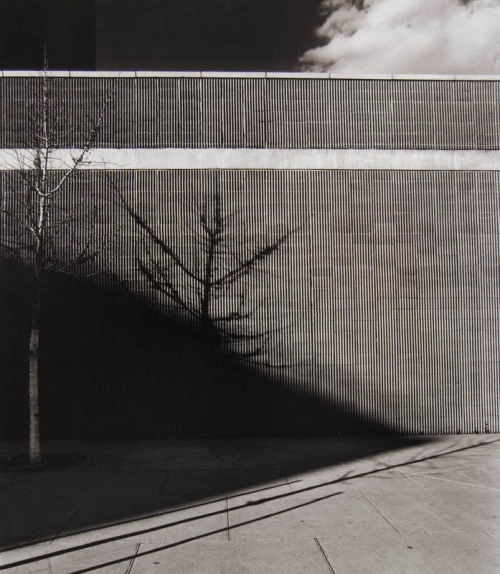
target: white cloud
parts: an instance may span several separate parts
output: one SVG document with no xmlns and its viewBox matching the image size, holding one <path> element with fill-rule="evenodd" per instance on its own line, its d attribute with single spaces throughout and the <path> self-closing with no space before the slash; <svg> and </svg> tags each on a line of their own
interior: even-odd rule
<svg viewBox="0 0 500 574">
<path fill-rule="evenodd" d="M 324 0 L 323 7 L 329 16 L 318 31 L 318 36 L 327 41 L 326 45 L 307 51 L 300 60 L 304 70 L 364 73 L 490 74 L 500 74 L 500 0 L 365 0 L 356 4 L 364 6 L 358 9 L 351 0 Z"/>
</svg>

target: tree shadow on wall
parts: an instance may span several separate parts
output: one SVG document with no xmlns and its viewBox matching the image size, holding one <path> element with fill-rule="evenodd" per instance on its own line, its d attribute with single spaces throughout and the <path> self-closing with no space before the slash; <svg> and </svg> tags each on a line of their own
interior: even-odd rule
<svg viewBox="0 0 500 574">
<path fill-rule="evenodd" d="M 388 434 L 391 430 L 378 422 L 364 419 L 343 407 L 335 405 L 309 390 L 312 386 L 294 379 L 292 369 L 259 368 L 230 359 L 215 345 L 208 345 L 196 325 L 174 316 L 163 317 L 112 281 L 98 285 L 75 278 L 58 276 L 49 281 L 41 329 L 41 426 L 44 439 L 143 439 L 181 437 L 324 436 L 362 433 Z M 4 265 L 2 293 L 2 352 L 1 365 L 5 381 L 2 390 L 3 438 L 25 438 L 26 402 L 27 345 L 29 310 L 23 295 L 21 273 L 13 265 Z M 348 374 L 339 372 L 343 384 L 348 384 Z"/>
<path fill-rule="evenodd" d="M 82 469 L 54 470 L 14 477 L 5 489 L 4 526 L 0 533 L 0 547 L 13 547 L 98 527 L 170 512 L 172 507 L 189 506 L 201 500 L 223 497 L 234 491 L 264 492 L 270 484 L 285 484 L 289 476 L 406 446 L 414 442 L 400 437 L 372 438 L 376 434 L 388 434 L 392 430 L 307 391 L 307 387 L 292 380 L 286 369 L 278 374 L 230 361 L 216 347 L 208 351 L 196 326 L 175 317 L 161 317 L 111 281 L 98 286 L 75 278 L 58 276 L 47 287 L 48 296 L 42 325 L 41 402 L 41 439 L 95 439 L 94 445 L 104 444 L 102 439 L 148 439 L 131 448 L 126 461 L 117 456 L 125 443 L 110 443 L 99 455 L 91 454 Z M 1 395 L 2 439 L 27 439 L 26 347 L 30 317 L 23 292 L 24 272 L 12 264 L 3 264 L 1 295 Z M 177 463 L 169 459 L 168 448 L 174 448 L 152 439 L 192 438 L 197 455 Z M 370 440 L 358 442 L 346 438 L 334 448 L 316 438 L 313 449 L 299 437 L 355 434 L 373 435 Z M 276 444 L 256 437 L 297 437 L 284 439 L 277 451 Z M 49 448 L 82 448 L 88 456 L 88 448 L 77 444 L 53 446 Z M 155 451 L 162 453 L 152 464 L 146 453 Z M 207 438 L 231 439 L 216 444 L 203 442 Z M 200 448 L 206 450 L 203 460 L 199 459 Z"/>
</svg>

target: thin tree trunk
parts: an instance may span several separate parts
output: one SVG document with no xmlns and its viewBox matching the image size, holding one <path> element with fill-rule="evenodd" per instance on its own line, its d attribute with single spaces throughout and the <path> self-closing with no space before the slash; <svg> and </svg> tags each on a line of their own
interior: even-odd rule
<svg viewBox="0 0 500 574">
<path fill-rule="evenodd" d="M 42 458 L 40 440 L 39 415 L 39 327 L 41 295 L 40 282 L 40 278 L 35 278 L 35 295 L 32 309 L 30 339 L 29 344 L 29 417 L 30 421 L 29 428 L 29 456 L 31 465 L 40 463 Z"/>
<path fill-rule="evenodd" d="M 203 282 L 203 291 L 200 308 L 200 313 L 202 324 L 209 325 L 211 324 L 210 308 L 212 296 L 212 280 L 214 260 L 214 251 L 215 247 L 213 238 L 210 238 L 210 243 L 208 251 Z"/>
</svg>

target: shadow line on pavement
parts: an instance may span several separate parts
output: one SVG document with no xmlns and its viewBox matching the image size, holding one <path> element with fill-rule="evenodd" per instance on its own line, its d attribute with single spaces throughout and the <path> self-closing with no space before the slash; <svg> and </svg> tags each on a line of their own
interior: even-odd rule
<svg viewBox="0 0 500 574">
<path fill-rule="evenodd" d="M 144 515 L 127 520 L 97 526 L 83 530 L 79 530 L 75 533 L 61 534 L 66 529 L 63 527 L 57 536 L 44 539 L 40 539 L 35 543 L 53 542 L 77 534 L 83 534 L 132 523 L 138 520 L 145 520 L 155 518 L 202 507 L 223 502 L 232 499 L 259 493 L 300 482 L 300 479 L 279 484 L 243 492 L 238 494 L 223 497 L 191 505 Z M 74 548 L 74 550 L 113 541 L 133 535 L 131 533 L 123 536 L 119 536 L 89 544 Z M 28 543 L 1 548 L 1 552 L 16 550 L 29 547 L 34 543 Z M 148 529 L 143 532 L 153 531 L 157 528 L 152 528 L 151 530 Z M 173 524 L 169 524 L 158 528 L 159 529 Z M 71 547 L 67 552 L 72 551 Z M 198 517 L 202 518 L 207 515 Z M 143 531 L 138 531 L 139 534 Z"/>
<path fill-rule="evenodd" d="M 177 526 L 191 522 L 229 512 L 259 505 L 290 497 L 359 478 L 370 476 L 386 471 L 436 459 L 452 454 L 473 449 L 500 441 L 497 439 L 439 453 L 361 473 L 351 475 L 347 473 L 337 479 L 308 487 L 293 492 L 278 495 L 261 500 L 244 504 L 227 510 L 225 509 L 177 521 L 103 539 L 63 549 L 0 566 L 0 570 L 24 565 L 97 546 L 122 540 L 135 536 Z M 227 527 L 216 530 L 167 545 L 149 551 L 73 572 L 72 574 L 83 574 L 99 568 L 110 566 L 128 560 L 171 548 L 209 536 L 227 531 Z M 339 492 L 312 500 L 302 504 L 255 519 L 236 524 L 231 524 L 231 529 L 243 526 L 291 511 L 340 494 Z M 152 518 L 163 514 L 167 515 L 172 513 L 216 503 L 218 501 L 210 501 L 189 508 L 179 509 L 146 517 L 140 519 Z M 267 489 L 235 495 L 227 498 L 236 498 Z M 128 521 L 120 524 L 131 523 Z"/>
<path fill-rule="evenodd" d="M 127 561 L 163 550 L 165 550 L 217 534 L 227 532 L 227 525 L 222 528 L 217 529 L 173 543 L 162 546 L 162 547 L 128 556 L 94 566 L 72 572 L 71 574 L 81 574 Z M 325 500 L 341 494 L 343 492 L 339 492 L 317 498 L 295 506 L 259 517 L 254 519 L 231 525 L 231 529 L 233 529 L 251 524 L 301 508 L 308 506 L 317 502 Z M 65 549 L 64 551 L 60 551 L 42 556 L 35 559 L 28 559 L 1 566 L 0 570 L 23 565 L 40 560 L 57 556 L 71 551 L 71 549 Z M 172 526 L 210 516 L 213 514 L 206 514 L 200 517 L 196 517 L 172 524 Z M 213 513 L 214 514 L 226 513 L 226 509 Z M 272 499 L 267 499 L 263 502 L 268 502 Z M 90 547 L 95 544 L 89 544 Z M 248 504 L 243 506 L 249 506 Z"/>
</svg>

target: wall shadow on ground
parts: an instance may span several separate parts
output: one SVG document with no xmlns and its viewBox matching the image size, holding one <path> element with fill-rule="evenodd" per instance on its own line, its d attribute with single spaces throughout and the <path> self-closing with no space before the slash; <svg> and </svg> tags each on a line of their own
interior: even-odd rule
<svg viewBox="0 0 500 574">
<path fill-rule="evenodd" d="M 69 540 L 61 545 L 40 549 L 45 553 L 56 555 L 144 535 L 163 541 L 176 540 L 174 546 L 216 534 L 225 533 L 228 500 L 232 511 L 250 509 L 241 526 L 253 521 L 251 508 L 259 510 L 256 522 L 306 506 L 341 493 L 344 482 L 377 475 L 392 468 L 397 469 L 415 462 L 408 454 L 395 457 L 388 452 L 429 442 L 423 438 L 387 437 L 371 437 L 208 440 L 192 439 L 188 441 L 108 441 L 45 443 L 45 453 L 69 451 L 87 456 L 77 467 L 25 473 L 0 472 L 0 480 L 5 494 L 0 527 L 0 550 L 19 548 L 35 543 L 120 525 L 120 530 L 92 533 L 80 539 Z M 445 453 L 423 448 L 418 459 L 429 460 Z M 346 463 L 375 456 L 381 457 L 362 462 L 359 466 Z M 308 473 L 322 468 L 321 474 L 309 481 Z M 196 523 L 215 516 L 219 518 L 207 523 Z M 238 521 L 231 521 L 231 528 L 238 528 Z M 14 449 L 21 445 L 10 445 Z"/>
<path fill-rule="evenodd" d="M 52 470 L 23 474 L 0 473 L 4 497 L 0 547 L 11 547 L 166 512 L 172 507 L 189 506 L 203 499 L 222 497 L 236 490 L 259 491 L 271 484 L 286 484 L 286 477 L 407 446 L 411 441 L 391 434 L 391 429 L 374 420 L 366 420 L 343 406 L 332 404 L 293 383 L 287 370 L 274 374 L 224 360 L 217 348 L 208 352 L 196 328 L 177 318 L 159 316 L 111 282 L 99 286 L 72 278 L 58 278 L 50 284 L 41 329 L 41 429 L 44 440 L 95 440 L 93 451 L 82 469 Z M 26 348 L 29 322 L 23 273 L 15 265 L 3 264 L 1 288 L 1 438 L 27 440 Z M 165 449 L 154 440 L 170 438 L 197 439 L 221 438 L 246 440 L 224 447 L 210 446 L 201 465 L 197 456 L 180 463 L 163 454 L 153 460 L 144 453 Z M 299 443 L 287 438 L 281 451 L 274 445 L 263 446 L 257 437 L 294 437 L 352 435 L 371 435 L 371 440 L 354 444 L 346 439 L 335 450 L 324 444 Z M 124 460 L 116 457 L 122 446 L 99 449 L 103 439 L 146 439 Z M 50 448 L 68 450 L 63 441 Z M 87 455 L 88 447 L 82 446 L 82 454 Z"/>
<path fill-rule="evenodd" d="M 43 552 L 56 555 L 120 540 L 126 542 L 135 536 L 148 536 L 164 542 L 174 539 L 176 545 L 215 534 L 226 534 L 228 502 L 232 511 L 244 511 L 249 507 L 248 517 L 243 516 L 242 527 L 252 516 L 252 509 L 259 507 L 257 523 L 273 516 L 278 502 L 278 515 L 340 494 L 346 483 L 360 478 L 375 477 L 387 470 L 398 470 L 416 461 L 429 460 L 462 449 L 437 449 L 424 437 L 380 436 L 373 437 L 298 438 L 280 439 L 199 439 L 159 441 L 81 441 L 45 443 L 45 454 L 70 452 L 87 457 L 76 467 L 64 469 L 53 468 L 25 473 L 0 472 L 0 484 L 3 491 L 0 550 L 8 550 L 118 525 L 121 529 L 90 534 L 82 539 L 64 541 L 62 553 L 57 551 L 61 546 L 43 548 Z M 391 452 L 419 445 L 415 452 L 396 454 Z M 22 443 L 3 445 L 15 451 Z M 322 470 L 310 480 L 309 472 Z M 231 521 L 231 528 L 238 528 L 239 521 Z M 216 517 L 214 521 L 201 522 Z"/>
</svg>

